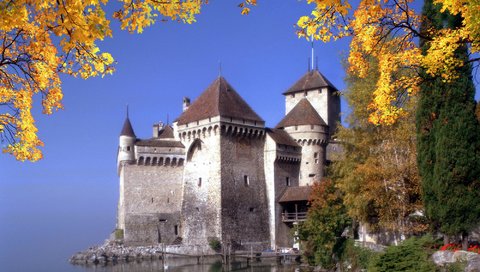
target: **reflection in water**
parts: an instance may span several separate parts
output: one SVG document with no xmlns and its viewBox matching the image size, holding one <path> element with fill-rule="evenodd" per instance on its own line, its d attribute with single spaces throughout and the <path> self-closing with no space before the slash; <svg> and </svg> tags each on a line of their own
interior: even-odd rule
<svg viewBox="0 0 480 272">
<path fill-rule="evenodd" d="M 269 261 L 254 261 L 249 264 L 245 261 L 232 261 L 229 266 L 223 266 L 221 260 L 217 258 L 207 258 L 199 265 L 197 258 L 170 258 L 166 260 L 165 264 L 160 260 L 137 262 L 120 263 L 114 265 L 110 264 L 104 265 L 94 265 L 84 266 L 85 271 L 92 272 L 151 272 L 155 271 L 176 272 L 188 272 L 192 271 L 207 272 L 232 272 L 236 271 L 253 272 L 294 272 L 305 271 L 295 264 L 284 264 L 276 263 L 275 260 Z"/>
</svg>

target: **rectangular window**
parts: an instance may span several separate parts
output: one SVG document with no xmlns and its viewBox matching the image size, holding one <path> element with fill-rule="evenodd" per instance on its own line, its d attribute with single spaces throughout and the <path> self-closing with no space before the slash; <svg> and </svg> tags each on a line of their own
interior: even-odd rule
<svg viewBox="0 0 480 272">
<path fill-rule="evenodd" d="M 130 146 L 127 146 L 127 151 L 130 151 Z"/>
<path fill-rule="evenodd" d="M 314 128 L 314 125 L 311 125 L 311 130 L 315 129 Z"/>
<path fill-rule="evenodd" d="M 295 130 L 298 130 L 298 125 L 295 125 Z"/>
<path fill-rule="evenodd" d="M 314 158 L 317 158 L 318 156 L 318 152 L 315 152 L 314 154 Z"/>
<path fill-rule="evenodd" d="M 304 97 L 307 97 L 308 93 L 309 92 L 304 92 Z"/>
<path fill-rule="evenodd" d="M 201 187 L 202 183 L 202 179 L 201 176 L 198 180 L 198 187 Z"/>
<path fill-rule="evenodd" d="M 255 208 L 251 207 L 249 209 L 250 212 L 254 212 L 255 210 Z"/>
<path fill-rule="evenodd" d="M 291 98 L 294 98 L 295 96 L 295 94 L 293 92 L 291 95 Z"/>
<path fill-rule="evenodd" d="M 174 233 L 177 237 L 178 233 L 178 225 L 174 225 Z"/>
<path fill-rule="evenodd" d="M 289 177 L 286 177 L 286 186 L 291 186 L 290 180 Z"/>
<path fill-rule="evenodd" d="M 309 177 L 315 177 L 315 174 L 309 174 Z"/>
<path fill-rule="evenodd" d="M 246 175 L 244 175 L 244 184 L 245 186 L 249 186 L 249 177 Z"/>
</svg>

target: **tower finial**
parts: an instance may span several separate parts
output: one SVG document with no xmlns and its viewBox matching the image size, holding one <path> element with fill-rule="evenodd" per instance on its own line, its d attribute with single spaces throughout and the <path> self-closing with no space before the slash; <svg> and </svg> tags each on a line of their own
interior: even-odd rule
<svg viewBox="0 0 480 272">
<path fill-rule="evenodd" d="M 318 56 L 316 56 L 316 69 L 318 72 Z"/>
<path fill-rule="evenodd" d="M 313 33 L 311 36 L 311 69 L 313 72 L 314 68 L 314 45 L 313 41 L 314 43 Z"/>
<path fill-rule="evenodd" d="M 221 61 L 217 62 L 219 63 L 219 70 L 218 77 L 221 77 L 222 75 L 222 65 Z"/>
<path fill-rule="evenodd" d="M 169 114 L 167 114 L 167 120 L 166 124 L 169 125 L 170 124 L 169 121 Z"/>
<path fill-rule="evenodd" d="M 129 106 L 127 102 L 126 107 L 126 117 L 129 118 Z"/>
</svg>

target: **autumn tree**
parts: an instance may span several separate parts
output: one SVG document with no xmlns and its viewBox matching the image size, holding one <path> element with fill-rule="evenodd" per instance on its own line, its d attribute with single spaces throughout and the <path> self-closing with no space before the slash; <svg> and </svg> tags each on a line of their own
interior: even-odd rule
<svg viewBox="0 0 480 272">
<path fill-rule="evenodd" d="M 475 115 L 475 88 L 473 84 L 471 66 L 467 62 L 468 58 L 468 51 L 466 46 L 462 46 L 455 49 L 454 56 L 461 63 L 466 63 L 455 70 L 456 78 L 448 81 L 441 78 L 429 75 L 425 71 L 424 80 L 421 86 L 417 119 L 418 147 L 418 160 L 422 181 L 426 214 L 430 219 L 436 229 L 447 235 L 462 235 L 465 242 L 467 234 L 480 222 L 480 183 L 479 179 L 480 169 L 479 153 L 480 149 L 480 127 Z M 452 15 L 449 11 L 444 11 L 430 0 L 425 0 L 423 12 L 425 18 L 421 32 L 432 32 L 446 29 L 453 32 L 462 26 L 462 21 L 459 15 Z M 422 40 L 422 50 L 426 55 L 433 42 L 428 40 Z"/>
<path fill-rule="evenodd" d="M 43 113 L 49 114 L 62 107 L 62 92 L 60 75 L 64 74 L 84 78 L 107 75 L 113 72 L 114 58 L 107 52 L 103 52 L 96 43 L 113 35 L 105 11 L 108 0 L 74 1 L 13 0 L 0 2 L 0 53 L 0 140 L 9 144 L 3 151 L 13 154 L 20 161 L 28 160 L 35 161 L 43 157 L 40 148 L 43 144 L 37 135 L 37 130 L 32 113 L 33 101 L 37 96 L 42 100 Z M 195 20 L 194 16 L 200 12 L 200 7 L 207 1 L 197 0 L 182 1 L 178 0 L 157 1 L 151 0 L 134 1 L 122 0 L 123 7 L 112 15 L 121 22 L 121 27 L 131 32 L 142 32 L 143 28 L 152 24 L 157 20 L 171 20 L 190 23 Z M 253 1 L 245 1 L 243 9 L 251 5 Z"/>
<path fill-rule="evenodd" d="M 371 57 L 369 61 L 370 70 L 363 79 L 350 72 L 347 77 L 347 87 L 344 95 L 352 111 L 346 120 L 349 126 L 340 128 L 337 136 L 344 144 L 345 157 L 341 160 L 335 161 L 331 167 L 339 187 L 345 194 L 344 199 L 349 215 L 357 221 L 368 226 L 369 230 L 373 232 L 383 231 L 392 235 L 394 241 L 398 241 L 403 237 L 424 231 L 426 226 L 415 214 L 422 210 L 420 183 L 416 164 L 415 127 L 414 115 L 415 111 L 415 100 L 406 96 L 397 98 L 397 102 L 402 105 L 403 115 L 392 126 L 377 126 L 370 123 L 368 107 L 376 87 L 375 83 L 380 75 L 380 65 L 375 58 Z"/>
<path fill-rule="evenodd" d="M 448 28 L 434 28 L 427 31 L 419 31 L 423 16 L 412 8 L 413 0 L 361 0 L 357 7 L 353 8 L 348 0 L 306 0 L 315 6 L 310 16 L 303 16 L 298 20 L 299 35 L 309 38 L 319 39 L 325 41 L 351 36 L 351 41 L 348 59 L 350 72 L 355 73 L 361 77 L 365 77 L 370 68 L 368 58 L 373 57 L 377 59 L 380 73 L 376 83 L 376 87 L 368 107 L 370 111 L 369 116 L 370 122 L 377 124 L 392 124 L 405 113 L 396 98 L 406 93 L 411 95 L 417 93 L 422 79 L 420 71 L 424 71 L 427 75 L 440 77 L 445 81 L 450 81 L 459 77 L 458 69 L 470 63 L 476 64 L 480 59 L 475 57 L 460 59 L 455 56 L 456 50 L 463 47 L 470 47 L 472 55 L 480 51 L 480 2 L 465 0 L 432 0 L 439 5 L 441 12 L 447 11 L 459 18 L 461 22 L 460 26 L 454 29 Z M 419 38 L 429 41 L 430 46 L 423 55 L 417 42 Z M 398 49 L 393 51 L 389 50 L 394 46 Z M 404 76 L 396 77 L 403 72 Z M 405 69 L 410 72 L 404 74 Z"/>
<path fill-rule="evenodd" d="M 310 199 L 310 206 L 308 213 L 307 220 L 300 226 L 299 237 L 305 244 L 304 255 L 308 258 L 309 263 L 319 265 L 326 269 L 333 269 L 340 258 L 345 246 L 346 238 L 342 235 L 346 229 L 351 226 L 351 220 L 347 214 L 345 205 L 343 203 L 343 197 L 342 193 L 331 179 L 326 179 L 321 182 L 314 183 Z"/>
</svg>

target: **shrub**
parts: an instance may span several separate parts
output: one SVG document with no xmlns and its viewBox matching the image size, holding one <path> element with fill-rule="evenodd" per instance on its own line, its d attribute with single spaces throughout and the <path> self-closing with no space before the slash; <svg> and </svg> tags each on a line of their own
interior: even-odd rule
<svg viewBox="0 0 480 272">
<path fill-rule="evenodd" d="M 220 251 L 221 247 L 221 243 L 218 238 L 214 237 L 211 237 L 208 239 L 209 245 L 210 246 L 212 250 L 217 251 L 217 252 Z"/>
<path fill-rule="evenodd" d="M 344 271 L 359 271 L 363 269 L 367 269 L 370 261 L 381 253 L 376 252 L 364 247 L 356 246 L 353 239 L 347 239 L 345 247 L 342 257 L 341 255 L 341 264 Z"/>
<path fill-rule="evenodd" d="M 431 236 L 425 236 L 420 238 L 413 237 L 406 240 L 397 246 L 391 246 L 387 248 L 386 252 L 371 260 L 368 271 L 376 272 L 399 271 L 432 272 L 436 270 L 436 267 L 432 260 L 430 260 L 430 256 L 433 252 L 435 247 L 435 242 Z"/>
<path fill-rule="evenodd" d="M 115 229 L 114 234 L 116 240 L 123 240 L 124 236 L 124 232 L 123 229 Z"/>
</svg>

